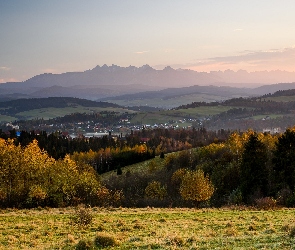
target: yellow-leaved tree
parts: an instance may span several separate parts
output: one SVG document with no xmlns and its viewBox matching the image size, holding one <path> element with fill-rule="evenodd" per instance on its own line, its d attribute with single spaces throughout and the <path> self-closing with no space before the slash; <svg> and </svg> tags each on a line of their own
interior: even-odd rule
<svg viewBox="0 0 295 250">
<path fill-rule="evenodd" d="M 191 171 L 188 170 L 185 175 L 183 175 L 181 182 L 180 188 L 180 192 L 181 196 L 184 200 L 188 200 L 193 201 L 197 203 L 209 200 L 212 196 L 214 192 L 214 187 L 208 176 L 205 176 L 203 170 Z"/>
<path fill-rule="evenodd" d="M 14 141 L 11 139 L 5 140 L 0 138 L 0 203 L 6 201 L 10 204 L 13 199 L 18 197 L 21 195 L 19 174 L 20 168 L 19 161 L 19 157 L 21 154 L 21 146 L 14 146 Z"/>
</svg>

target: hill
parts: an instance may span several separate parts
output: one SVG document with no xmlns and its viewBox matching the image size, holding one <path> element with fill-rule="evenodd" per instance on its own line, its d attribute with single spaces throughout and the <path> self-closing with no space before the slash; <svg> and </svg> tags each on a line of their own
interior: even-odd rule
<svg viewBox="0 0 295 250">
<path fill-rule="evenodd" d="M 236 97 L 248 97 L 254 95 L 252 89 L 246 88 L 239 88 L 223 86 L 220 87 L 211 85 L 209 86 L 204 86 L 194 85 L 194 86 L 179 88 L 170 88 L 162 90 L 157 91 L 139 92 L 141 93 L 123 95 L 115 97 L 104 98 L 99 100 L 106 101 L 116 103 L 123 106 L 128 106 L 145 105 L 155 107 L 168 108 L 172 108 L 195 101 L 202 102 L 210 102 L 221 101 Z"/>
<path fill-rule="evenodd" d="M 73 113 L 91 113 L 95 111 L 95 110 L 108 109 L 114 110 L 123 108 L 116 104 L 105 102 L 97 102 L 89 100 L 69 97 L 50 97 L 48 98 L 36 98 L 22 99 L 12 100 L 4 102 L 0 102 L 0 121 L 10 121 L 22 119 L 30 119 L 41 118 L 47 119 L 65 115 Z"/>
</svg>

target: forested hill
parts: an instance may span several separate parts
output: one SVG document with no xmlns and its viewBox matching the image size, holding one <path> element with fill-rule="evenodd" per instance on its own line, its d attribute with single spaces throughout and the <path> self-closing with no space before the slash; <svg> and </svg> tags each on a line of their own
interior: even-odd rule
<svg viewBox="0 0 295 250">
<path fill-rule="evenodd" d="M 103 108 L 110 107 L 116 108 L 121 106 L 116 104 L 105 102 L 99 102 L 76 98 L 68 97 L 50 97 L 48 98 L 42 98 L 20 99 L 3 102 L 0 102 L 0 108 L 6 109 L 8 111 L 12 111 L 14 110 L 18 112 L 26 111 L 34 109 L 49 108 L 61 108 L 77 106 L 77 105 L 85 107 L 99 107 Z"/>
<path fill-rule="evenodd" d="M 276 93 L 264 95 L 263 97 L 272 97 L 287 96 L 295 96 L 295 89 L 290 89 L 286 90 L 281 90 L 274 92 Z"/>
</svg>

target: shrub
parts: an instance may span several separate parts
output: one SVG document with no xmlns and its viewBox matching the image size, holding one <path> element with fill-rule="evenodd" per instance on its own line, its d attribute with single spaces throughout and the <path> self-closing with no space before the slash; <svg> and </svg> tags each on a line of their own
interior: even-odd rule
<svg viewBox="0 0 295 250">
<path fill-rule="evenodd" d="M 276 208 L 277 202 L 274 198 L 270 197 L 262 197 L 264 198 L 257 199 L 255 200 L 256 206 L 260 209 L 267 210 L 274 209 Z"/>
<path fill-rule="evenodd" d="M 234 190 L 230 193 L 230 194 L 228 198 L 228 204 L 231 205 L 239 205 L 241 204 L 243 200 L 242 193 L 240 189 L 236 189 Z"/>
<path fill-rule="evenodd" d="M 108 206 L 110 201 L 111 195 L 109 189 L 105 188 L 107 187 L 102 186 L 97 190 L 96 197 L 96 205 L 101 206 Z"/>
<path fill-rule="evenodd" d="M 295 238 L 295 226 L 291 226 L 293 227 L 290 227 L 289 236 L 293 238 L 294 236 Z"/>
<path fill-rule="evenodd" d="M 167 194 L 166 188 L 162 186 L 161 187 L 161 183 L 157 181 L 153 181 L 148 184 L 148 185 L 145 189 L 145 196 L 148 198 L 163 200 Z"/>
<path fill-rule="evenodd" d="M 90 209 L 83 206 L 78 206 L 76 209 L 75 214 L 73 218 L 73 222 L 77 225 L 81 227 L 84 227 L 88 226 L 92 223 L 93 217 L 91 213 Z"/>
<path fill-rule="evenodd" d="M 74 249 L 79 250 L 88 250 L 95 249 L 94 246 L 93 242 L 92 242 L 89 240 L 80 240 L 76 246 L 76 248 Z"/>
<path fill-rule="evenodd" d="M 110 202 L 112 205 L 113 206 L 117 207 L 121 206 L 125 198 L 124 194 L 122 190 L 115 190 L 111 192 L 111 197 L 109 198 L 111 198 Z"/>
<path fill-rule="evenodd" d="M 114 236 L 109 235 L 104 233 L 97 233 L 97 236 L 96 236 L 94 241 L 95 245 L 95 246 L 100 247 L 106 247 L 117 246 L 118 244 L 118 243 L 114 237 Z"/>
<path fill-rule="evenodd" d="M 282 189 L 278 191 L 276 198 L 277 199 L 277 203 L 281 205 L 287 205 L 288 200 L 293 196 L 292 192 L 290 188 L 282 188 Z"/>
<path fill-rule="evenodd" d="M 179 185 L 181 182 L 183 178 L 188 171 L 188 170 L 184 168 L 179 168 L 181 169 L 176 170 L 173 174 L 171 178 L 171 182 L 176 185 Z"/>
</svg>

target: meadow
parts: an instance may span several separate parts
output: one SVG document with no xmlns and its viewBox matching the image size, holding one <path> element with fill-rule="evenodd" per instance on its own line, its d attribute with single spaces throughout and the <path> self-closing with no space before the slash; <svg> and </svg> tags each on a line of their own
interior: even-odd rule
<svg viewBox="0 0 295 250">
<path fill-rule="evenodd" d="M 205 208 L 201 209 L 187 208 L 103 208 L 94 207 L 85 209 L 92 217 L 91 223 L 83 225 L 73 218 L 82 217 L 76 208 L 55 208 L 23 210 L 11 209 L 2 210 L 0 214 L 0 249 L 100 249 L 96 246 L 101 238 L 112 239 L 105 242 L 105 249 L 292 249 L 295 245 L 295 209 L 258 210 L 254 208 L 237 207 L 214 209 Z"/>
<path fill-rule="evenodd" d="M 31 119 L 42 118 L 46 120 L 58 117 L 62 117 L 73 113 L 85 113 L 90 114 L 95 112 L 99 112 L 106 111 L 123 113 L 127 111 L 132 114 L 132 111 L 121 108 L 110 108 L 90 107 L 85 107 L 78 105 L 74 106 L 76 107 L 56 108 L 46 108 L 29 110 L 29 111 L 20 112 L 16 114 L 17 117 L 21 117 L 26 120 Z"/>
<path fill-rule="evenodd" d="M 161 98 L 154 98 L 150 97 L 150 98 L 125 99 L 120 99 L 120 95 L 116 100 L 116 98 L 112 98 L 106 101 L 113 103 L 115 103 L 122 106 L 146 106 L 159 107 L 167 109 L 176 107 L 181 105 L 188 104 L 194 102 L 210 102 L 221 101 L 229 99 L 229 98 L 221 96 L 202 93 L 198 94 L 193 94 L 176 96 L 168 98 L 163 99 Z"/>
<path fill-rule="evenodd" d="M 143 112 L 139 113 L 135 116 L 132 118 L 131 122 L 137 124 L 135 123 L 152 124 L 167 123 L 170 121 L 178 122 L 179 120 L 188 119 L 198 119 L 206 117 L 209 115 L 214 115 L 227 111 L 233 107 L 227 106 L 201 106 L 201 107 L 173 110 L 166 110 L 154 112 Z M 186 122 L 182 123 L 178 123 L 179 127 L 190 126 L 191 122 Z"/>
</svg>

